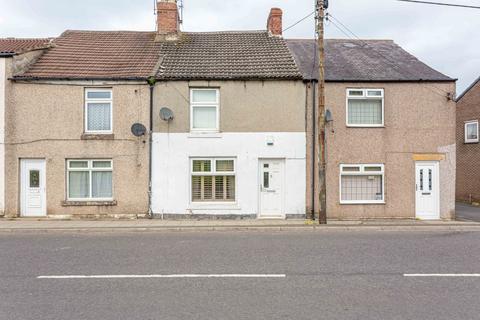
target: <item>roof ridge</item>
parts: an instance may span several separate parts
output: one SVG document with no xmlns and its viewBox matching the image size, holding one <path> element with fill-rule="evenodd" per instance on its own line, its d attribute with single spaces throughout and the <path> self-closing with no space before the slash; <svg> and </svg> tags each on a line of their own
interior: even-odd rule
<svg viewBox="0 0 480 320">
<path fill-rule="evenodd" d="M 268 31 L 266 30 L 224 30 L 222 31 L 204 31 L 198 32 L 184 31 L 181 33 L 192 34 L 232 34 L 259 33 L 268 33 Z"/>
<path fill-rule="evenodd" d="M 48 40 L 56 38 L 54 37 L 50 37 L 32 38 L 22 38 L 12 37 L 8 37 L 6 38 L 0 38 L 0 41 L 35 41 Z"/>
<path fill-rule="evenodd" d="M 148 31 L 128 30 L 91 30 L 71 29 L 66 29 L 62 34 L 62 35 L 68 33 L 157 33 L 154 31 Z"/>
</svg>

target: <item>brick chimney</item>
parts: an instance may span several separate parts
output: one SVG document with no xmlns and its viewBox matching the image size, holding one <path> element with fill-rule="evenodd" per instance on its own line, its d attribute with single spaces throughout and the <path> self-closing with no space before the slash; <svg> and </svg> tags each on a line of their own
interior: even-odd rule
<svg viewBox="0 0 480 320">
<path fill-rule="evenodd" d="M 272 36 L 275 36 L 282 37 L 283 29 L 283 25 L 282 21 L 283 13 L 281 9 L 279 8 L 272 8 L 269 15 L 267 25 L 267 29 Z"/>
<path fill-rule="evenodd" d="M 179 14 L 177 4 L 177 0 L 157 0 L 157 41 L 168 40 L 177 40 L 179 36 L 180 32 L 180 27 Z"/>
</svg>

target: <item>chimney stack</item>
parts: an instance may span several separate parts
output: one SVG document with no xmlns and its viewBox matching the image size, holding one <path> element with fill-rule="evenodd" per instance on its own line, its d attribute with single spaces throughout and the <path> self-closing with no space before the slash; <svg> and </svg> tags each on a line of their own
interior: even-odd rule
<svg viewBox="0 0 480 320">
<path fill-rule="evenodd" d="M 180 32 L 180 25 L 178 8 L 177 4 L 177 0 L 157 0 L 157 40 L 160 41 L 169 40 L 173 41 L 178 39 Z"/>
<path fill-rule="evenodd" d="M 283 22 L 282 24 L 283 13 L 281 9 L 279 8 L 272 8 L 269 15 L 267 24 L 267 28 L 269 32 L 272 36 L 282 37 L 283 29 Z"/>
</svg>

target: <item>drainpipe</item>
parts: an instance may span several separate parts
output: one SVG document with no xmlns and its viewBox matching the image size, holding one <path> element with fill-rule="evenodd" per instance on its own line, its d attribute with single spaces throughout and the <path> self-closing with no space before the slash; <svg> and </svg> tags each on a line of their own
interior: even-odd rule
<svg viewBox="0 0 480 320">
<path fill-rule="evenodd" d="M 153 219 L 152 198 L 152 169 L 153 163 L 152 164 L 153 149 L 152 151 L 153 143 L 153 112 L 154 96 L 154 92 L 156 81 L 155 77 L 149 77 L 147 80 L 150 90 L 150 100 L 149 123 L 149 178 L 148 201 L 148 214 L 150 219 Z"/>
<path fill-rule="evenodd" d="M 316 178 L 315 180 L 316 172 L 315 168 L 316 166 L 316 143 L 317 129 L 316 125 L 317 121 L 316 119 L 317 115 L 316 108 L 316 87 L 315 80 L 311 80 L 310 84 L 312 89 L 312 113 L 313 111 L 312 118 L 312 153 L 311 157 L 312 165 L 311 171 L 312 170 L 311 202 L 312 212 L 311 221 L 315 221 L 316 217 L 315 216 L 315 201 L 316 197 L 315 190 Z"/>
</svg>

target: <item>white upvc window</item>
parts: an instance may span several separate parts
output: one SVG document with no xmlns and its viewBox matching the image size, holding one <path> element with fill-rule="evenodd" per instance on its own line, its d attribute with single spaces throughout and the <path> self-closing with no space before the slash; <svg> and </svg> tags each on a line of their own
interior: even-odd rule
<svg viewBox="0 0 480 320">
<path fill-rule="evenodd" d="M 465 143 L 478 143 L 479 141 L 479 123 L 478 119 L 473 121 L 469 121 L 465 122 Z"/>
<path fill-rule="evenodd" d="M 191 89 L 190 96 L 191 105 L 190 109 L 191 129 L 192 132 L 219 132 L 219 115 L 220 93 L 219 89 L 213 89 L 199 88 L 197 89 Z"/>
<path fill-rule="evenodd" d="M 217 203 L 228 202 L 236 202 L 236 160 L 232 158 L 193 158 L 191 161 L 191 198 L 192 202 L 197 203 L 197 202 L 204 203 L 213 202 Z"/>
<path fill-rule="evenodd" d="M 93 134 L 111 134 L 113 131 L 113 97 L 112 90 L 110 89 L 90 88 L 92 89 L 85 89 L 85 132 Z"/>
<path fill-rule="evenodd" d="M 353 89 L 351 88 L 347 90 L 346 117 L 347 126 L 352 127 L 384 127 L 384 89 Z"/>
<path fill-rule="evenodd" d="M 112 160 L 98 159 L 100 160 L 89 160 L 80 159 L 76 160 L 67 160 L 67 199 L 71 201 L 113 201 L 113 164 Z"/>
<path fill-rule="evenodd" d="M 340 204 L 381 204 L 385 203 L 384 180 L 384 164 L 342 164 L 340 167 Z"/>
</svg>

